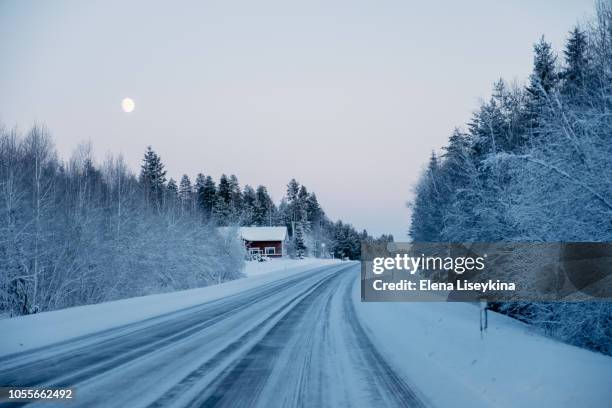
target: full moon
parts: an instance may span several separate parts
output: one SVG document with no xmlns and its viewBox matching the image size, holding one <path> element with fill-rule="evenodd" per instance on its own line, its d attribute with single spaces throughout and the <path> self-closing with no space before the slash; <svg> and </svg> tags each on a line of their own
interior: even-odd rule
<svg viewBox="0 0 612 408">
<path fill-rule="evenodd" d="M 129 113 L 133 111 L 135 107 L 135 103 L 132 98 L 127 97 L 122 100 L 121 105 L 122 109 L 125 113 Z"/>
</svg>

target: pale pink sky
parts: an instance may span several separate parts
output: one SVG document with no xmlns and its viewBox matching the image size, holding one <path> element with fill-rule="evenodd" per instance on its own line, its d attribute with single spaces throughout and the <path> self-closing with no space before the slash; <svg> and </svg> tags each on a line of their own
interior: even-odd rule
<svg viewBox="0 0 612 408">
<path fill-rule="evenodd" d="M 221 173 L 236 174 L 242 183 L 266 185 L 277 202 L 283 196 L 286 183 L 292 176 L 316 192 L 327 213 L 377 234 L 393 233 L 398 241 L 404 239 L 410 218 L 405 203 L 432 149 L 440 149 L 455 126 L 462 126 L 498 77 L 523 80 L 530 72 L 532 44 L 543 34 L 560 50 L 569 28 L 592 13 L 591 0 L 445 1 L 279 1 L 104 1 L 0 1 L 0 53 L 3 62 L 0 83 L 0 122 L 25 130 L 35 122 L 45 123 L 52 132 L 61 156 L 68 157 L 78 141 L 91 140 L 100 159 L 109 152 L 122 154 L 136 171 L 146 146 L 151 144 L 162 157 L 172 177 L 202 172 L 218 178 Z M 127 95 L 136 101 L 136 110 L 129 115 L 121 112 L 121 99 Z"/>
</svg>

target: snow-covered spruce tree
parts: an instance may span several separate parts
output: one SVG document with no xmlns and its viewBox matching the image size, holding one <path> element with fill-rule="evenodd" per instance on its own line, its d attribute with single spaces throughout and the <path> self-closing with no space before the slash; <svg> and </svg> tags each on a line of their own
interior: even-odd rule
<svg viewBox="0 0 612 408">
<path fill-rule="evenodd" d="M 155 209 L 160 210 L 162 206 L 162 201 L 166 178 L 166 172 L 159 156 L 152 150 L 151 146 L 149 146 L 146 152 L 141 166 L 140 179 L 139 179 L 143 189 L 145 200 L 148 203 Z"/>
<path fill-rule="evenodd" d="M 300 211 L 298 199 L 299 187 L 299 183 L 295 179 L 291 179 L 287 186 L 286 200 L 287 204 L 287 214 L 290 227 L 290 233 L 292 240 L 295 235 L 296 222 L 299 220 Z"/>
<path fill-rule="evenodd" d="M 579 27 L 575 27 L 571 32 L 564 50 L 565 65 L 560 74 L 562 82 L 561 92 L 570 97 L 569 100 L 574 103 L 584 103 L 588 101 L 583 98 L 585 89 L 587 85 L 586 80 L 588 75 L 589 63 L 588 59 L 587 38 L 586 33 L 582 31 Z"/>
<path fill-rule="evenodd" d="M 243 225 L 250 226 L 255 225 L 256 199 L 257 201 L 256 193 L 254 189 L 249 185 L 245 185 L 242 195 L 242 205 L 241 224 Z"/>
<path fill-rule="evenodd" d="M 178 191 L 178 187 L 175 180 L 172 178 L 170 178 L 167 184 L 166 189 L 166 198 L 164 201 L 167 205 L 171 206 L 177 201 L 179 196 Z"/>
<path fill-rule="evenodd" d="M 209 222 L 213 216 L 213 212 L 216 200 L 216 186 L 214 181 L 211 176 L 207 176 L 201 189 L 202 190 L 198 190 L 198 205 L 203 216 L 205 222 Z"/>
<path fill-rule="evenodd" d="M 553 51 L 550 43 L 546 42 L 543 36 L 534 46 L 534 57 L 533 70 L 529 80 L 529 84 L 526 89 L 526 100 L 524 122 L 528 131 L 525 137 L 530 146 L 541 142 L 539 138 L 544 117 L 548 114 L 551 106 L 549 102 L 551 94 L 556 90 L 559 80 L 559 75 L 556 69 L 556 62 L 557 58 Z"/>
<path fill-rule="evenodd" d="M 361 238 L 359 234 L 351 225 L 343 223 L 342 221 L 338 221 L 333 224 L 333 230 L 334 236 L 332 248 L 335 257 L 339 258 L 343 258 L 347 257 L 351 259 L 359 259 L 361 251 Z"/>
<path fill-rule="evenodd" d="M 416 187 L 415 194 L 415 201 L 411 204 L 412 212 L 412 221 L 410 229 L 410 234 L 414 241 L 421 242 L 436 242 L 441 241 L 441 232 L 444 227 L 443 220 L 443 213 L 446 203 L 441 190 L 442 186 L 438 160 L 436 154 L 432 152 L 428 166 Z"/>
<path fill-rule="evenodd" d="M 255 225 L 262 226 L 272 226 L 272 221 L 275 208 L 274 204 L 272 200 L 268 194 L 267 190 L 265 186 L 261 185 L 257 187 L 256 194 L 256 199 L 254 204 L 254 208 L 253 221 Z"/>
<path fill-rule="evenodd" d="M 302 225 L 299 221 L 296 225 L 296 230 L 294 240 L 294 249 L 296 257 L 303 257 L 307 255 L 307 249 L 305 241 L 305 233 Z"/>
<path fill-rule="evenodd" d="M 322 209 L 314 192 L 311 192 L 306 199 L 306 209 L 309 223 L 310 223 L 312 228 L 315 228 L 322 221 L 325 216 L 325 214 Z"/>
<path fill-rule="evenodd" d="M 229 225 L 230 220 L 232 213 L 231 203 L 232 197 L 232 187 L 227 176 L 223 173 L 219 181 L 213 209 L 213 215 L 215 222 L 219 225 Z"/>
<path fill-rule="evenodd" d="M 298 220 L 303 230 L 304 234 L 308 235 L 311 231 L 311 224 L 310 220 L 311 218 L 308 212 L 308 204 L 309 194 L 306 187 L 303 185 L 301 185 L 298 194 L 297 198 L 298 214 Z"/>
<path fill-rule="evenodd" d="M 198 173 L 193 188 L 192 211 L 200 217 L 204 223 L 205 222 L 204 213 L 203 215 L 202 206 L 204 188 L 206 183 L 206 176 L 202 173 Z"/>
<path fill-rule="evenodd" d="M 178 197 L 181 204 L 181 213 L 186 214 L 191 212 L 193 205 L 193 188 L 189 179 L 188 175 L 184 174 L 181 179 L 178 190 Z"/>
<path fill-rule="evenodd" d="M 324 226 L 325 224 L 325 214 L 320 205 L 314 192 L 311 192 L 306 199 L 306 211 L 308 220 L 310 227 L 310 246 L 311 252 L 315 254 L 318 257 L 326 255 L 326 247 L 329 248 L 330 242 L 329 238 L 326 235 Z"/>
<path fill-rule="evenodd" d="M 242 211 L 242 193 L 240 187 L 239 182 L 236 176 L 232 174 L 229 179 L 230 197 L 229 205 L 230 209 L 229 222 L 231 224 L 239 224 L 241 219 Z"/>
</svg>

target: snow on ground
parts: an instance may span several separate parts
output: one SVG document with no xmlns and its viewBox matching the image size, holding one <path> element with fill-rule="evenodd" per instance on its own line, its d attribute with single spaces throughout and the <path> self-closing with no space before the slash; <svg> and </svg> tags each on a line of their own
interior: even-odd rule
<svg viewBox="0 0 612 408">
<path fill-rule="evenodd" d="M 261 262 L 262 266 L 246 266 L 247 277 L 213 286 L 161 294 L 131 298 L 91 305 L 82 306 L 14 318 L 0 320 L 0 356 L 6 355 L 48 345 L 57 342 L 139 321 L 238 293 L 273 281 L 286 276 L 303 272 L 316 267 L 340 261 L 336 260 L 307 258 L 303 260 L 277 260 L 266 262 Z"/>
<path fill-rule="evenodd" d="M 489 328 L 482 336 L 479 330 L 478 307 L 464 303 L 360 303 L 358 273 L 356 269 L 352 294 L 358 316 L 379 352 L 432 406 L 499 407 L 609 407 L 612 400 L 612 358 L 557 342 L 533 332 L 527 325 L 503 315 L 489 312 Z M 249 263 L 246 269 L 247 278 L 205 288 L 129 299 L 38 314 L 0 321 L 0 356 L 43 346 L 71 338 L 127 324 L 234 294 L 272 282 L 288 275 L 297 274 L 337 261 L 305 259 L 300 261 L 277 260 L 261 263 Z M 354 358 L 347 348 L 335 353 L 345 353 L 348 359 Z M 341 321 L 334 324 L 347 324 Z"/>
<path fill-rule="evenodd" d="M 525 324 L 500 314 L 489 312 L 489 328 L 481 337 L 479 326 L 479 308 L 473 304 L 424 302 L 420 303 L 359 303 L 359 283 L 354 286 L 357 312 L 374 342 L 395 368 L 403 372 L 434 406 L 499 407 L 604 407 L 609 408 L 612 403 L 612 358 L 552 340 L 535 333 Z"/>
<path fill-rule="evenodd" d="M 309 266 L 314 267 L 325 264 L 338 262 L 338 260 L 330 259 L 325 260 L 323 259 L 311 258 L 299 259 L 301 260 L 286 258 L 272 258 L 264 262 L 252 261 L 246 262 L 245 269 L 242 271 L 248 276 L 255 276 L 272 272 L 287 271 L 291 270 L 297 267 L 304 267 Z"/>
</svg>

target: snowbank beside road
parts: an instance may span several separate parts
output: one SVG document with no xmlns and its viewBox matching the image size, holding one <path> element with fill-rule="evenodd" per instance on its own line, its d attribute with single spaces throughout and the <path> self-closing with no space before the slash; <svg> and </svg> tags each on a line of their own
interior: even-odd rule
<svg viewBox="0 0 612 408">
<path fill-rule="evenodd" d="M 92 305 L 81 306 L 43 313 L 0 320 L 0 356 L 16 353 L 104 330 L 113 328 L 186 308 L 234 294 L 292 275 L 302 273 L 317 267 L 340 261 L 336 260 L 307 259 L 288 262 L 280 260 L 277 268 L 273 268 L 273 261 L 269 262 L 267 272 L 253 273 L 246 271 L 248 277 L 212 286 L 188 290 L 119 300 Z"/>
<path fill-rule="evenodd" d="M 612 402 L 612 358 L 552 340 L 534 333 L 527 325 L 503 315 L 489 312 L 489 329 L 481 336 L 479 328 L 479 309 L 472 304 L 460 303 L 360 303 L 359 282 L 354 285 L 357 312 L 373 341 L 390 363 L 416 386 L 434 406 L 449 407 L 546 407 L 610 407 Z"/>
<path fill-rule="evenodd" d="M 247 261 L 243 273 L 248 276 L 255 276 L 274 272 L 294 270 L 294 268 L 311 267 L 338 262 L 338 260 L 332 259 L 326 259 L 308 258 L 297 260 L 298 259 L 282 258 L 278 259 L 276 258 L 272 258 L 269 260 L 264 262 L 252 261 Z"/>
</svg>

